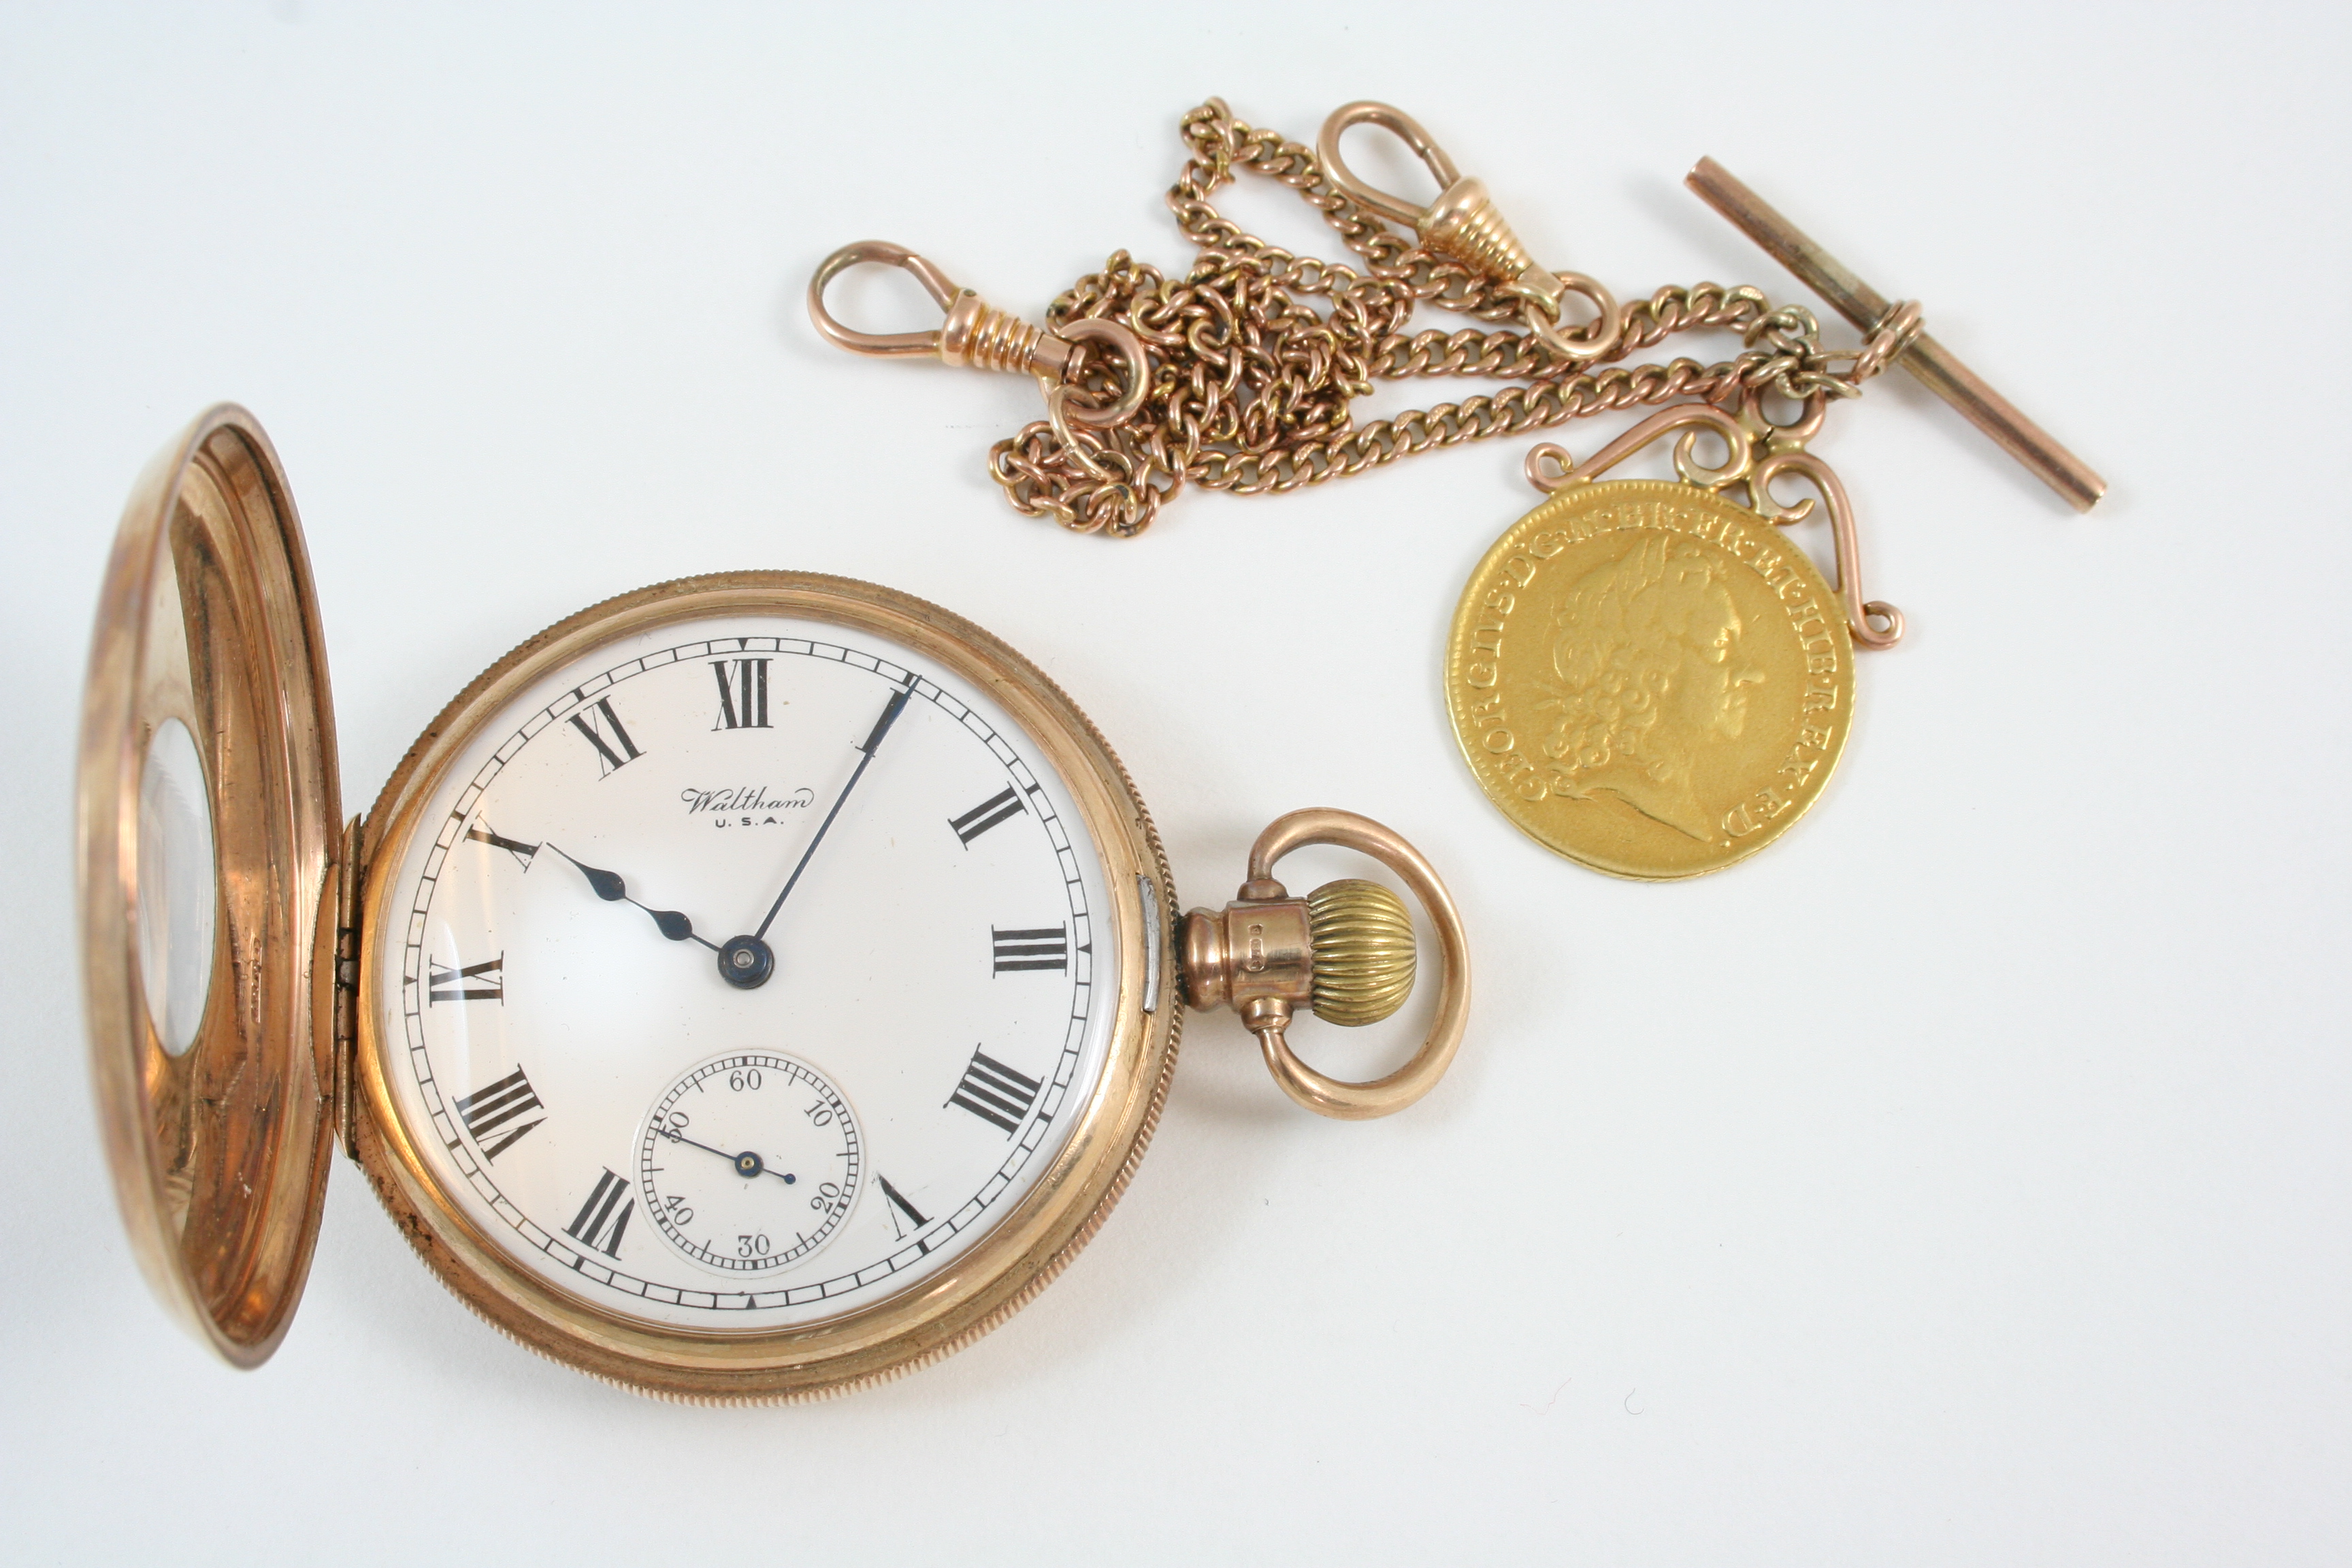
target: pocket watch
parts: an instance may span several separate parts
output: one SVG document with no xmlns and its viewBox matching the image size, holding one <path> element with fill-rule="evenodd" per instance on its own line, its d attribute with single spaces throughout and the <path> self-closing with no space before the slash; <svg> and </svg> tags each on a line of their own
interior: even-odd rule
<svg viewBox="0 0 2352 1568">
<path fill-rule="evenodd" d="M 304 543 L 280 465 L 252 416 L 227 405 L 205 414 L 145 473 L 131 499 L 105 578 L 85 700 L 78 824 L 86 1000 L 98 1104 L 125 1225 L 157 1293 L 219 1355 L 241 1367 L 266 1361 L 290 1322 L 312 1254 L 332 1147 L 339 1140 L 425 1262 L 468 1307 L 532 1351 L 639 1392 L 685 1400 L 797 1399 L 841 1393 L 938 1360 L 997 1325 L 1051 1280 L 1101 1225 L 1143 1155 L 1171 1080 L 1184 1005 L 1236 1008 L 1285 1092 L 1325 1115 L 1377 1117 L 1423 1096 L 1449 1065 L 1467 1021 L 1469 967 L 1460 916 L 1428 861 L 1391 830 L 1344 811 L 1293 812 L 1260 836 L 1234 902 L 1179 917 L 1164 852 L 1130 779 L 1089 721 L 1040 670 L 983 629 L 905 593 L 841 578 L 778 571 L 699 576 L 626 593 L 551 626 L 489 666 L 420 735 L 364 817 L 342 824 L 327 672 Z M 1351 879 L 1293 898 L 1275 863 L 1306 844 L 1349 847 L 1384 863 L 1422 904 L 1441 950 L 1433 1023 L 1407 1065 L 1369 1083 L 1326 1077 L 1286 1043 L 1296 1009 L 1357 1025 L 1392 1014 L 1415 981 L 1413 921 L 1386 886 Z"/>
</svg>

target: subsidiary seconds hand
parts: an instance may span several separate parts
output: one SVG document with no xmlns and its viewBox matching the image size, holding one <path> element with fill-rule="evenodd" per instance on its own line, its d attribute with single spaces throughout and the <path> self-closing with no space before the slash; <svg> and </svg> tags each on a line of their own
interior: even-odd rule
<svg viewBox="0 0 2352 1568">
<path fill-rule="evenodd" d="M 774 970 L 774 953 L 763 938 L 877 752 L 880 743 L 903 710 L 912 692 L 912 678 L 907 686 L 896 690 L 864 742 L 856 748 L 864 754 L 773 903 L 752 933 L 733 938 L 719 949 L 718 965 L 721 977 L 740 989 L 752 989 L 763 984 Z"/>
<path fill-rule="evenodd" d="M 755 1152 L 748 1151 L 731 1155 L 723 1151 L 687 1137 L 671 1127 L 661 1127 L 655 1130 L 658 1135 L 675 1143 L 685 1144 L 719 1156 L 731 1163 L 739 1175 L 749 1178 L 763 1173 L 778 1176 L 788 1185 L 796 1183 L 796 1175 L 792 1173 L 778 1171 L 767 1165 L 762 1157 Z"/>
</svg>

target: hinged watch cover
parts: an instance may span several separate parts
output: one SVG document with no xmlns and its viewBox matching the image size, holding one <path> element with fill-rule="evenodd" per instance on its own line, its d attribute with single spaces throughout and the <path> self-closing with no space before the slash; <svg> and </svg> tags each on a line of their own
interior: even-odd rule
<svg viewBox="0 0 2352 1568">
<path fill-rule="evenodd" d="M 299 1301 L 319 1228 L 332 1141 L 331 1022 L 340 803 L 331 701 L 316 601 L 299 524 L 273 447 L 250 414 L 225 405 L 205 413 L 142 473 L 122 517 L 101 592 L 87 682 L 79 760 L 77 841 L 86 1015 L 97 1103 L 123 1219 L 150 1284 L 178 1316 L 230 1363 L 252 1367 L 274 1352 Z"/>
</svg>

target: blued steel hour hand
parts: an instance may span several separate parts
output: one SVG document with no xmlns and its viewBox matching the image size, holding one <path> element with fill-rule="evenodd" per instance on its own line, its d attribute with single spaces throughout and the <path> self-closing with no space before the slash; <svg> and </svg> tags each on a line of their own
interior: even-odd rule
<svg viewBox="0 0 2352 1568">
<path fill-rule="evenodd" d="M 693 941 L 717 952 L 718 945 L 695 933 L 690 919 L 679 911 L 653 909 L 628 896 L 625 879 L 615 873 L 583 863 L 551 844 L 546 846 L 580 870 L 600 900 L 629 903 L 647 912 L 664 936 L 673 942 Z"/>
</svg>

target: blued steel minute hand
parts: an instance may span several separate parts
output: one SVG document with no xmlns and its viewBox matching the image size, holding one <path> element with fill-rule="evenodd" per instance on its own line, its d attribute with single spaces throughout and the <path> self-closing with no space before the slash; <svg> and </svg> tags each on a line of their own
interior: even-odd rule
<svg viewBox="0 0 2352 1568">
<path fill-rule="evenodd" d="M 747 990 L 762 985 L 773 972 L 774 955 L 764 937 L 865 772 L 873 761 L 879 745 L 905 707 L 912 692 L 912 682 L 896 690 L 864 742 L 856 748 L 863 755 L 777 897 L 753 932 L 733 938 L 719 949 L 719 972 L 729 984 Z"/>
</svg>

